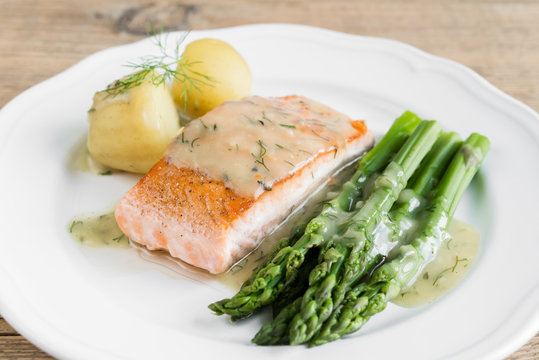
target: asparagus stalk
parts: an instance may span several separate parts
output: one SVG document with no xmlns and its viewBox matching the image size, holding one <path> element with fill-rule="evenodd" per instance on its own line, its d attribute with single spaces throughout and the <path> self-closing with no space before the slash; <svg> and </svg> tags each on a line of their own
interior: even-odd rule
<svg viewBox="0 0 539 360">
<path fill-rule="evenodd" d="M 425 266 L 432 261 L 442 242 L 455 210 L 463 194 L 487 153 L 490 146 L 488 139 L 481 135 L 473 133 L 466 141 L 455 156 L 444 174 L 429 208 L 425 210 L 427 216 L 424 225 L 416 238 L 409 244 L 401 246 L 395 258 L 382 266 L 375 271 L 368 282 L 359 284 L 346 294 L 346 298 L 340 306 L 334 311 L 321 330 L 311 341 L 310 346 L 316 346 L 339 339 L 344 335 L 359 330 L 370 317 L 384 310 L 388 302 L 396 296 L 417 277 Z"/>
<path fill-rule="evenodd" d="M 345 183 L 341 192 L 335 199 L 327 203 L 319 215 L 311 220 L 307 226 L 303 235 L 294 244 L 284 247 L 255 272 L 248 283 L 235 295 L 229 299 L 224 299 L 209 305 L 210 309 L 218 315 L 227 314 L 235 316 L 247 316 L 262 306 L 272 303 L 287 284 L 291 283 L 297 274 L 297 269 L 303 262 L 306 254 L 310 248 L 320 246 L 333 236 L 337 230 L 337 220 L 340 214 L 351 211 L 360 196 L 369 177 L 382 169 L 393 155 L 401 146 L 421 120 L 411 112 L 405 112 L 401 117 L 397 119 L 381 141 L 359 161 L 357 170 L 349 181 Z"/>
<path fill-rule="evenodd" d="M 346 231 L 337 241 L 333 241 L 333 245 L 328 252 L 332 255 L 312 270 L 310 278 L 310 287 L 304 294 L 300 310 L 294 317 L 290 325 L 290 344 L 295 345 L 309 340 L 321 327 L 333 310 L 334 303 L 333 298 L 334 289 L 342 282 L 341 288 L 346 287 L 352 281 L 363 275 L 366 269 L 362 261 L 365 254 L 374 247 L 376 227 L 380 224 L 387 223 L 388 213 L 421 161 L 426 155 L 437 139 L 441 130 L 439 124 L 434 121 L 423 121 L 418 126 L 384 171 L 375 181 L 373 191 L 358 212 L 350 218 Z"/>
<path fill-rule="evenodd" d="M 455 133 L 444 133 L 437 140 L 417 171 L 411 179 L 407 190 L 413 194 L 401 203 L 394 205 L 392 212 L 399 215 L 392 221 L 400 228 L 405 219 L 416 210 L 417 197 L 421 198 L 427 195 L 451 159 L 456 150 L 462 143 L 459 136 Z M 261 345 L 269 345 L 282 344 L 289 341 L 290 323 L 302 308 L 300 300 L 296 300 L 289 305 L 271 322 L 264 324 L 253 340 L 254 343 Z M 358 272 L 357 276 L 351 279 L 339 278 L 332 295 L 333 307 L 339 305 L 345 294 L 350 288 L 351 284 L 370 271 L 385 258 L 385 254 L 381 253 L 379 248 L 375 246 L 361 258 L 358 265 L 362 270 Z M 319 330 L 327 316 L 318 316 L 318 323 L 310 323 L 311 327 L 315 328 L 314 332 Z M 316 287 L 312 285 L 303 298 L 312 298 Z M 308 307 L 303 304 L 303 308 L 312 311 L 314 307 Z M 330 274 L 337 274 L 331 270 Z M 312 322 L 317 318 L 312 317 Z M 322 258 L 321 267 L 324 263 Z M 336 266 L 332 270 L 337 270 Z"/>
</svg>

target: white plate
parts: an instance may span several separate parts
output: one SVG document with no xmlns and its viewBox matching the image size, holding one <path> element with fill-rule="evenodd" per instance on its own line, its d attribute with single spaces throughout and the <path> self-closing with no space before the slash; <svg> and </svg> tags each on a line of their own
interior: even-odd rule
<svg viewBox="0 0 539 360">
<path fill-rule="evenodd" d="M 456 215 L 476 226 L 482 235 L 481 253 L 469 276 L 453 291 L 434 304 L 416 309 L 405 309 L 391 305 L 353 337 L 310 350 L 304 347 L 258 347 L 248 343 L 262 322 L 260 317 L 232 325 L 223 317 L 214 317 L 205 306 L 213 301 L 232 294 L 230 290 L 165 275 L 159 268 L 138 258 L 134 251 L 84 248 L 70 238 L 65 228 L 73 216 L 91 211 L 99 211 L 112 206 L 137 179 L 126 175 L 96 176 L 70 169 L 73 150 L 87 133 L 86 115 L 93 93 L 127 71 L 121 65 L 157 50 L 148 40 L 99 52 L 64 72 L 36 86 L 17 97 L 0 111 L 0 313 L 22 334 L 49 353 L 60 358 L 115 359 L 181 358 L 188 355 L 198 358 L 334 358 L 339 354 L 370 359 L 483 359 L 504 358 L 539 331 L 539 239 L 537 228 L 539 160 L 539 116 L 531 109 L 501 92 L 469 69 L 395 41 L 350 35 L 297 25 L 256 25 L 190 33 L 188 40 L 211 36 L 228 41 L 245 57 L 253 73 L 254 93 L 265 95 L 301 94 L 317 99 L 355 118 L 366 119 L 370 127 L 379 133 L 386 129 L 395 117 L 408 108 L 424 118 L 433 118 L 464 136 L 475 130 L 489 136 L 493 146 L 474 190 L 467 193 Z"/>
</svg>

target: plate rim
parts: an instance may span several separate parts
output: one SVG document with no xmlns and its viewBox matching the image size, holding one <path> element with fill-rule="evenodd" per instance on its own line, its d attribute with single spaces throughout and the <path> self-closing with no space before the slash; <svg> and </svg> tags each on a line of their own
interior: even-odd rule
<svg viewBox="0 0 539 360">
<path fill-rule="evenodd" d="M 414 46 L 395 40 L 369 36 L 352 34 L 306 25 L 271 23 L 265 24 L 253 24 L 205 30 L 193 30 L 192 33 L 212 33 L 242 31 L 255 31 L 271 33 L 277 29 L 288 31 L 292 38 L 297 37 L 301 32 L 302 36 L 312 37 L 323 36 L 357 41 L 359 39 L 381 44 L 382 47 L 392 48 L 395 53 L 410 53 L 421 58 L 427 63 L 436 64 L 437 71 L 444 67 L 450 68 L 468 78 L 487 91 L 497 98 L 503 98 L 514 111 L 522 111 L 528 116 L 529 120 L 519 119 L 526 122 L 526 127 L 531 126 L 534 131 L 539 133 L 539 114 L 527 105 L 500 90 L 476 72 L 468 67 L 455 61 L 431 54 Z M 88 56 L 66 69 L 50 78 L 30 87 L 9 101 L 0 111 L 0 156 L 3 152 L 3 139 L 8 137 L 17 117 L 11 114 L 23 114 L 19 106 L 50 86 L 55 86 L 62 83 L 73 74 L 80 72 L 100 59 L 107 57 L 110 53 L 123 51 L 128 48 L 136 47 L 150 40 L 146 38 L 138 41 L 101 50 Z M 53 347 L 51 339 L 62 339 L 66 336 L 59 330 L 44 337 L 34 331 L 35 327 L 24 321 L 16 306 L 10 305 L 0 293 L 0 313 L 18 332 L 44 351 L 56 357 L 70 357 L 76 354 L 82 354 L 78 350 L 82 349 L 74 344 L 68 348 Z M 539 309 L 535 315 L 529 317 L 526 326 L 522 326 L 519 331 L 506 341 L 498 344 L 493 348 L 491 354 L 506 356 L 520 347 L 539 330 Z M 0 263 L 1 282 L 5 278 L 9 279 L 9 274 Z M 15 289 L 17 284 L 8 287 L 9 282 L 2 282 L 2 288 Z M 86 348 L 87 344 L 83 343 L 85 353 L 89 354 L 91 350 Z M 479 342 L 466 349 L 473 349 Z M 175 31 L 172 36 L 183 32 Z M 100 355 L 116 356 L 108 353 Z M 497 332 L 495 328 L 491 334 Z M 485 340 L 489 340 L 490 334 Z M 462 352 L 454 355 L 462 355 Z M 534 136 L 535 141 L 539 140 Z M 48 326 L 51 324 L 42 324 Z"/>
</svg>

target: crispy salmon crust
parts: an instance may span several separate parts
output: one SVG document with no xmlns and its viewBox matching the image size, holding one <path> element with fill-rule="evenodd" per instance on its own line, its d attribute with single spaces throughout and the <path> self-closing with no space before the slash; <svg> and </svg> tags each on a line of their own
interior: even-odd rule
<svg viewBox="0 0 539 360">
<path fill-rule="evenodd" d="M 168 250 L 172 256 L 179 258 L 188 263 L 207 270 L 212 273 L 220 273 L 225 271 L 233 264 L 254 249 L 263 238 L 268 233 L 288 215 L 293 208 L 299 204 L 313 191 L 338 167 L 368 149 L 374 142 L 372 134 L 368 131 L 363 122 L 351 122 L 357 132 L 345 139 L 346 148 L 336 154 L 331 148 L 319 153 L 308 163 L 274 184 L 271 191 L 265 191 L 257 198 L 240 196 L 221 181 L 209 177 L 200 171 L 185 167 L 179 167 L 163 158 L 123 197 L 115 213 L 117 221 L 122 231 L 132 240 L 143 245 L 152 250 L 159 249 Z"/>
</svg>

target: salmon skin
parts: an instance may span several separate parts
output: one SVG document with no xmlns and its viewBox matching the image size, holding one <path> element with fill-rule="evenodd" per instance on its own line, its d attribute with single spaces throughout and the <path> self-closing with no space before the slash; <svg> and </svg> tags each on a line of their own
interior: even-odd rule
<svg viewBox="0 0 539 360">
<path fill-rule="evenodd" d="M 226 102 L 200 118 L 190 121 L 176 140 L 172 142 L 164 156 L 121 200 L 115 212 L 116 219 L 122 231 L 132 240 L 152 250 L 163 249 L 181 260 L 215 274 L 223 272 L 254 249 L 286 216 L 338 168 L 372 146 L 375 139 L 362 121 L 356 121 L 326 106 L 301 96 L 289 96 L 277 98 L 265 98 L 254 96 L 237 101 Z"/>
</svg>

